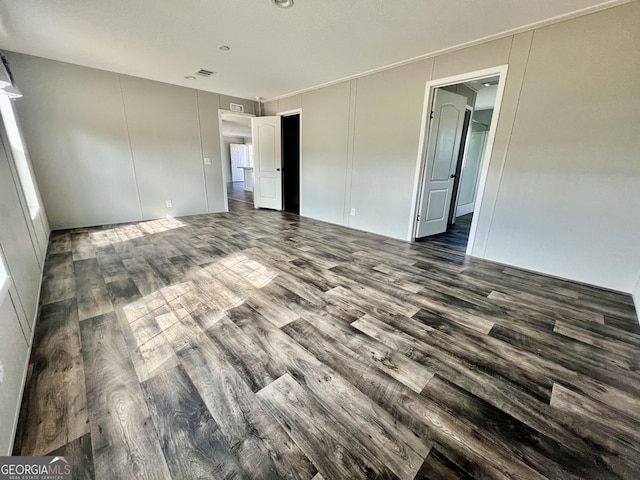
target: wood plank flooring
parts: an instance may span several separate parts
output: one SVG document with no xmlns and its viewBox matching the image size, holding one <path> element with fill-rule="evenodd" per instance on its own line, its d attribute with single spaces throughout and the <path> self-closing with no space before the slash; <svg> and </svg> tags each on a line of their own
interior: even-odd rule
<svg viewBox="0 0 640 480">
<path fill-rule="evenodd" d="M 253 195 L 253 191 L 244 191 L 244 182 L 227 182 L 227 197 L 230 211 L 238 211 L 254 209 Z"/>
<path fill-rule="evenodd" d="M 41 305 L 14 453 L 23 455 L 72 454 L 75 478 L 98 479 L 356 479 L 360 478 L 427 479 L 471 478 L 574 479 L 640 478 L 640 328 L 630 296 L 466 257 L 464 253 L 470 218 L 461 218 L 448 233 L 410 244 L 278 212 L 253 209 L 230 193 L 230 213 L 53 232 L 44 272 Z"/>
</svg>

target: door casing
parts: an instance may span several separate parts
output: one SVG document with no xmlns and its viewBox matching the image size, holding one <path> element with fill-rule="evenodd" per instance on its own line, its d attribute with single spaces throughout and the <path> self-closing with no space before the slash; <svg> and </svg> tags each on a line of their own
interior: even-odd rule
<svg viewBox="0 0 640 480">
<path fill-rule="evenodd" d="M 495 135 L 498 120 L 503 97 L 508 69 L 508 64 L 485 69 L 433 80 L 426 82 L 419 142 L 412 198 L 413 202 L 410 210 L 409 225 L 407 236 L 407 241 L 416 241 L 417 214 L 422 193 L 424 172 L 426 167 L 426 155 L 429 138 L 430 122 L 430 113 L 436 88 L 472 81 L 494 76 L 499 76 L 499 80 L 494 111 L 487 139 L 487 145 L 483 162 L 481 169 L 476 200 L 478 211 L 484 207 L 482 202 Z M 466 252 L 469 256 L 472 252 L 479 214 L 473 216 Z"/>
<path fill-rule="evenodd" d="M 224 139 L 222 125 L 222 116 L 225 114 L 247 117 L 257 117 L 253 114 L 234 112 L 223 109 L 218 109 L 218 122 L 220 154 L 220 164 L 222 184 L 222 190 L 224 197 L 224 211 L 229 212 L 228 198 L 227 183 L 225 179 L 223 161 L 224 155 L 222 151 L 224 148 Z M 204 161 L 203 159 L 203 174 L 205 178 L 205 197 L 207 200 L 207 212 L 212 213 L 209 206 L 209 202 L 206 184 L 206 177 Z M 204 153 L 202 155 L 204 158 Z"/>
<path fill-rule="evenodd" d="M 302 108 L 297 108 L 295 109 L 287 110 L 285 111 L 277 112 L 276 115 L 281 116 L 299 115 L 299 147 L 300 149 L 299 156 L 299 215 L 302 215 L 303 209 L 302 181 L 303 177 L 303 121 Z"/>
</svg>

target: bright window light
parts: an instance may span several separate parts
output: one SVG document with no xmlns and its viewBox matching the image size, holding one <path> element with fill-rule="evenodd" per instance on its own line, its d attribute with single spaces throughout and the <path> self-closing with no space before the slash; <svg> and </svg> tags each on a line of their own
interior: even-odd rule
<svg viewBox="0 0 640 480">
<path fill-rule="evenodd" d="M 1 247 L 0 248 L 0 304 L 4 299 L 5 295 L 9 288 L 10 279 L 5 265 Z"/>
<path fill-rule="evenodd" d="M 11 150 L 14 158 L 18 174 L 32 219 L 36 217 L 40 207 L 33 179 L 26 156 L 24 142 L 18 127 L 12 103 L 8 96 L 0 95 L 0 111 L 7 133 Z"/>
</svg>

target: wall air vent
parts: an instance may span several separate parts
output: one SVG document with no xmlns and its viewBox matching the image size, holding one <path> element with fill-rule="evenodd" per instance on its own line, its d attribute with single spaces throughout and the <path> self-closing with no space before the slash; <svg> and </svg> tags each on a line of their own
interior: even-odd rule
<svg viewBox="0 0 640 480">
<path fill-rule="evenodd" d="M 216 73 L 210 70 L 204 69 L 201 68 L 193 73 L 195 75 L 201 76 L 204 77 L 210 77 Z"/>
</svg>

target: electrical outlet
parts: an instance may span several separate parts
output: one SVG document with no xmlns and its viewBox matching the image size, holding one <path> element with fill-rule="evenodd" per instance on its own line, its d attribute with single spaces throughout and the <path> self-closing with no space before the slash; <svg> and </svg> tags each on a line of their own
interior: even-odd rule
<svg viewBox="0 0 640 480">
<path fill-rule="evenodd" d="M 209 157 L 205 157 L 204 160 L 204 164 L 207 165 L 211 165 L 211 159 Z"/>
<path fill-rule="evenodd" d="M 0 362 L 0 386 L 3 383 L 4 379 L 4 367 L 1 361 Z"/>
<path fill-rule="evenodd" d="M 351 208 L 350 213 L 351 216 L 356 216 L 356 210 L 355 208 Z"/>
<path fill-rule="evenodd" d="M 166 207 L 168 208 L 172 208 L 172 200 L 166 200 Z"/>
</svg>

